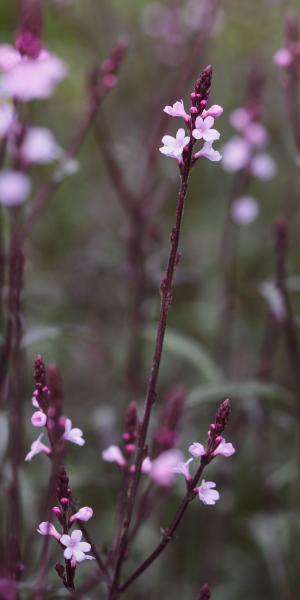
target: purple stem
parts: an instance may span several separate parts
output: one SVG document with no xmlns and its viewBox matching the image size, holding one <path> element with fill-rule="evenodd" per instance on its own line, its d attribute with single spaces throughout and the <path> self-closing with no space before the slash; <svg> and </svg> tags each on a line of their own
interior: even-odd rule
<svg viewBox="0 0 300 600">
<path fill-rule="evenodd" d="M 191 135 L 181 172 L 181 182 L 176 211 L 175 223 L 172 229 L 170 238 L 171 246 L 165 275 L 162 281 L 160 290 L 161 296 L 160 312 L 157 330 L 156 340 L 145 403 L 144 412 L 141 428 L 137 444 L 137 451 L 134 475 L 131 481 L 127 494 L 127 503 L 121 535 L 119 549 L 114 578 L 110 595 L 110 600 L 116 598 L 118 594 L 118 584 L 121 573 L 122 564 L 124 560 L 127 549 L 128 541 L 128 533 L 133 513 L 144 453 L 146 438 L 153 406 L 155 402 L 157 394 L 157 382 L 160 366 L 168 313 L 172 300 L 172 287 L 175 268 L 178 261 L 178 249 L 184 206 L 187 193 L 189 175 L 191 170 L 193 145 L 195 141 Z"/>
<path fill-rule="evenodd" d="M 118 593 L 121 594 L 156 560 L 165 549 L 173 538 L 176 531 L 190 503 L 195 497 L 194 489 L 203 473 L 203 472 L 209 461 L 208 456 L 203 456 L 199 467 L 192 481 L 189 483 L 187 493 L 181 502 L 173 519 L 169 526 L 164 530 L 162 540 L 157 546 L 125 582 L 125 583 L 118 588 Z"/>
</svg>

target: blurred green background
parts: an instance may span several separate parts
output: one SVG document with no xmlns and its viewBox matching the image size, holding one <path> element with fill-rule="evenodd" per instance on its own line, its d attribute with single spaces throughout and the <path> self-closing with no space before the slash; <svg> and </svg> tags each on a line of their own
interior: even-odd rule
<svg viewBox="0 0 300 600">
<path fill-rule="evenodd" d="M 207 469 L 206 478 L 216 481 L 222 500 L 213 508 L 193 502 L 177 535 L 160 560 L 124 595 L 129 600 L 163 598 L 196 599 L 203 582 L 209 582 L 213 600 L 290 600 L 300 597 L 299 558 L 300 554 L 298 393 L 280 324 L 276 330 L 270 374 L 264 379 L 258 373 L 267 320 L 267 305 L 259 290 L 262 282 L 274 278 L 275 262 L 273 231 L 277 216 L 288 218 L 289 249 L 288 268 L 292 305 L 299 325 L 300 260 L 299 251 L 299 168 L 282 85 L 282 74 L 273 62 L 273 53 L 284 44 L 284 12 L 289 5 L 299 10 L 299 3 L 274 0 L 228 0 L 219 3 L 211 33 L 193 18 L 178 22 L 174 40 L 149 36 L 149 10 L 154 3 L 143 0 L 75 0 L 71 2 L 44 1 L 44 38 L 48 47 L 70 65 L 70 73 L 51 100 L 30 105 L 30 123 L 50 128 L 64 147 L 81 119 L 86 103 L 86 75 L 91 66 L 107 57 L 120 36 L 128 37 L 129 47 L 117 86 L 105 101 L 98 117 L 98 144 L 92 131 L 80 154 L 80 171 L 63 183 L 44 216 L 38 221 L 26 246 L 26 278 L 24 301 L 27 382 L 24 397 L 26 411 L 24 455 L 36 435 L 31 423 L 32 364 L 37 351 L 60 368 L 64 382 L 65 412 L 84 432 L 87 442 L 83 449 L 69 444 L 66 464 L 74 495 L 81 506 L 92 505 L 95 512 L 88 528 L 100 548 L 109 548 L 119 477 L 116 467 L 101 462 L 101 450 L 111 443 L 120 444 L 125 412 L 131 394 L 127 374 L 132 335 L 132 285 L 127 255 L 130 226 L 110 178 L 99 146 L 112 148 L 121 164 L 127 186 L 138 195 L 143 185 L 148 149 L 165 105 L 183 97 L 187 107 L 195 78 L 208 63 L 213 65 L 212 103 L 222 104 L 224 113 L 217 123 L 222 136 L 218 148 L 235 134 L 228 120 L 231 111 L 245 102 L 248 76 L 254 64 L 259 64 L 266 76 L 262 99 L 263 121 L 269 133 L 268 150 L 277 163 L 277 175 L 271 182 L 251 181 L 249 192 L 259 200 L 260 212 L 256 221 L 246 227 L 231 226 L 230 234 L 238 237 L 235 261 L 227 260 L 220 248 L 235 176 L 224 172 L 220 164 L 202 160 L 192 172 L 180 244 L 182 256 L 177 272 L 159 383 L 155 422 L 165 394 L 174 384 L 184 384 L 188 393 L 180 446 L 184 451 L 193 440 L 203 441 L 219 402 L 229 395 L 232 400 L 232 416 L 226 436 L 238 449 L 232 460 L 218 459 Z M 142 245 L 145 253 L 146 282 L 141 309 L 143 325 L 138 348 L 140 363 L 135 393 L 141 412 L 151 360 L 159 303 L 159 286 L 167 257 L 170 229 L 173 222 L 179 179 L 175 162 L 159 155 L 157 139 L 148 202 L 156 201 L 158 192 L 160 207 L 149 219 L 152 224 Z M 48 462 L 42 455 L 25 465 L 22 474 L 25 562 L 22 598 L 29 598 L 37 567 L 41 541 L 35 531 L 39 496 L 46 489 Z M 129 573 L 159 540 L 160 528 L 167 525 L 185 489 L 180 478 L 158 511 L 141 530 L 124 570 Z M 17 2 L 0 2 L 0 42 L 11 42 L 17 21 Z M 234 326 L 227 340 L 220 325 L 226 283 L 234 273 Z M 51 571 L 48 599 L 68 597 Z M 38 167 L 33 171 L 35 189 L 51 174 L 51 167 Z M 160 6 L 191 12 L 192 2 L 160 2 Z M 94 566 L 86 562 L 78 568 L 78 582 L 90 576 Z M 5 453 L 6 416 L 1 411 L 2 457 Z M 175 133 L 178 122 L 168 119 L 162 133 Z M 105 598 L 105 591 L 99 586 L 85 598 Z M 58 553 L 53 542 L 50 562 L 54 566 Z"/>
</svg>

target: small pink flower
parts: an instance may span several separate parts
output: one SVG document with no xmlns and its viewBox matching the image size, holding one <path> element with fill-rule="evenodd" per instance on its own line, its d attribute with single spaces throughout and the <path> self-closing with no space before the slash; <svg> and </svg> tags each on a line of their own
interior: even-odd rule
<svg viewBox="0 0 300 600">
<path fill-rule="evenodd" d="M 214 105 L 207 109 L 202 112 L 202 117 L 205 118 L 209 116 L 216 118 L 220 117 L 223 113 L 223 108 L 219 105 Z"/>
<path fill-rule="evenodd" d="M 198 492 L 199 499 L 205 504 L 208 505 L 213 505 L 218 501 L 220 496 L 218 491 L 213 489 L 217 485 L 213 482 L 209 482 L 211 481 L 206 482 L 205 479 L 203 479 L 200 486 L 194 489 Z"/>
<path fill-rule="evenodd" d="M 193 460 L 193 458 L 189 458 L 186 462 L 182 461 L 180 461 L 173 467 L 172 471 L 173 473 L 182 474 L 186 480 L 187 481 L 191 481 L 192 477 L 189 471 L 189 465 Z"/>
<path fill-rule="evenodd" d="M 26 199 L 30 193 L 31 189 L 31 183 L 29 177 L 23 173 L 17 171 L 7 170 L 3 170 L 0 174 L 0 204 L 7 206 L 16 206 L 23 203 Z"/>
<path fill-rule="evenodd" d="M 235 200 L 232 204 L 230 213 L 232 218 L 234 222 L 240 225 L 247 225 L 253 222 L 256 218 L 259 212 L 259 207 L 257 201 L 253 197 L 249 196 L 241 196 Z"/>
<path fill-rule="evenodd" d="M 40 409 L 40 407 L 37 399 L 38 395 L 38 394 L 34 392 L 32 398 L 32 405 L 37 408 Z"/>
<path fill-rule="evenodd" d="M 38 527 L 37 531 L 39 534 L 44 536 L 48 535 L 52 536 L 59 541 L 61 537 L 61 536 L 57 530 L 56 530 L 55 526 L 48 521 L 44 522 L 41 522 Z"/>
<path fill-rule="evenodd" d="M 294 59 L 293 55 L 289 50 L 285 48 L 281 48 L 274 53 L 273 59 L 276 65 L 282 68 L 286 68 L 289 67 L 292 63 Z"/>
<path fill-rule="evenodd" d="M 174 103 L 173 106 L 167 106 L 163 109 L 166 114 L 173 117 L 179 117 L 183 118 L 187 123 L 190 119 L 189 115 L 186 112 L 184 108 L 183 100 Z"/>
<path fill-rule="evenodd" d="M 173 468 L 177 466 L 180 461 L 183 461 L 183 455 L 179 450 L 171 449 L 161 453 L 156 459 L 152 461 L 152 467 L 150 472 L 150 476 L 154 481 L 158 485 L 165 487 L 169 487 L 173 482 L 175 474 Z"/>
<path fill-rule="evenodd" d="M 221 455 L 225 457 L 230 457 L 235 453 L 235 449 L 232 443 L 228 443 L 223 437 L 221 441 L 221 442 L 213 453 L 214 456 Z"/>
<path fill-rule="evenodd" d="M 37 99 L 47 99 L 52 95 L 56 86 L 67 74 L 67 66 L 61 59 L 45 50 L 43 50 L 36 59 L 22 58 L 13 66 L 5 71 L 0 77 L 0 93 L 3 97 L 16 98 L 17 100 L 25 102 Z"/>
<path fill-rule="evenodd" d="M 223 159 L 222 164 L 225 171 L 233 173 L 240 170 L 245 168 L 249 164 L 251 156 L 251 149 L 249 143 L 241 137 L 235 136 L 225 144 L 222 148 Z"/>
<path fill-rule="evenodd" d="M 242 131 L 250 124 L 251 120 L 251 116 L 247 109 L 241 107 L 236 109 L 230 114 L 230 118 L 229 119 L 232 126 L 239 131 Z"/>
<path fill-rule="evenodd" d="M 213 162 L 217 162 L 221 160 L 222 156 L 219 151 L 215 150 L 212 146 L 212 142 L 205 142 L 201 150 L 196 153 L 195 152 L 194 159 L 198 158 L 203 157 Z"/>
<path fill-rule="evenodd" d="M 93 509 L 90 507 L 86 506 L 79 509 L 79 511 L 74 514 L 70 517 L 70 523 L 72 523 L 76 520 L 80 520 L 86 522 L 93 516 Z"/>
<path fill-rule="evenodd" d="M 64 552 L 64 556 L 66 560 L 73 560 L 73 567 L 77 562 L 81 562 L 85 560 L 93 560 L 95 558 L 91 556 L 84 553 L 90 551 L 91 547 L 90 543 L 85 542 L 81 542 L 82 534 L 82 530 L 75 530 L 69 535 L 65 534 L 61 536 L 60 541 L 66 548 Z"/>
<path fill-rule="evenodd" d="M 196 118 L 195 124 L 195 128 L 192 132 L 193 137 L 198 140 L 202 139 L 208 142 L 212 142 L 220 138 L 220 133 L 216 129 L 212 129 L 214 123 L 214 119 L 212 116 L 208 116 L 203 119 L 201 116 Z"/>
<path fill-rule="evenodd" d="M 112 445 L 105 449 L 102 453 L 102 459 L 107 462 L 115 462 L 121 467 L 125 466 L 126 465 L 126 461 L 120 449 L 117 445 Z"/>
<path fill-rule="evenodd" d="M 190 445 L 189 449 L 190 455 L 191 453 L 194 458 L 198 458 L 206 454 L 206 451 L 204 447 L 201 443 L 195 442 L 194 443 Z"/>
<path fill-rule="evenodd" d="M 244 130 L 244 134 L 246 138 L 253 146 L 258 147 L 263 146 L 266 142 L 268 137 L 267 132 L 264 126 L 260 123 L 255 122 L 251 122 L 246 126 Z"/>
<path fill-rule="evenodd" d="M 32 127 L 27 130 L 22 144 L 20 150 L 22 157 L 27 163 L 32 163 L 45 164 L 54 161 L 61 157 L 62 151 L 58 145 L 51 131 L 42 127 Z"/>
<path fill-rule="evenodd" d="M 31 422 L 33 426 L 38 427 L 42 427 L 46 425 L 47 419 L 47 415 L 41 411 L 37 411 L 35 412 L 34 412 L 31 418 Z"/>
<path fill-rule="evenodd" d="M 159 149 L 161 153 L 169 157 L 180 159 L 182 155 L 184 147 L 190 142 L 190 137 L 185 135 L 187 134 L 183 128 L 180 128 L 177 132 L 176 138 L 169 135 L 165 135 L 162 139 L 163 146 Z"/>
<path fill-rule="evenodd" d="M 65 431 L 62 437 L 66 440 L 76 444 L 82 447 L 85 443 L 82 430 L 78 428 L 72 428 L 72 421 L 68 418 L 66 418 L 64 423 Z"/>
<path fill-rule="evenodd" d="M 45 445 L 41 442 L 41 440 L 44 434 L 43 433 L 39 435 L 38 439 L 34 441 L 31 445 L 31 449 L 29 453 L 25 456 L 25 461 L 31 461 L 32 458 L 36 455 L 40 453 L 43 453 L 50 454 L 51 450 Z"/>
<path fill-rule="evenodd" d="M 269 154 L 265 153 L 260 153 L 253 157 L 250 166 L 250 170 L 252 175 L 262 180 L 267 181 L 271 180 L 274 176 L 276 172 L 276 164 L 273 158 Z"/>
</svg>

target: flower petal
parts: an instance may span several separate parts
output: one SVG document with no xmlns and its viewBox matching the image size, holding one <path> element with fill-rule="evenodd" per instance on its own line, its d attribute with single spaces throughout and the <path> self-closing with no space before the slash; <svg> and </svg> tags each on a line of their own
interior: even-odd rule
<svg viewBox="0 0 300 600">
<path fill-rule="evenodd" d="M 80 541 L 82 537 L 82 531 L 78 529 L 79 530 L 75 530 L 71 533 L 71 537 L 72 541 L 75 541 L 80 542 Z"/>
</svg>

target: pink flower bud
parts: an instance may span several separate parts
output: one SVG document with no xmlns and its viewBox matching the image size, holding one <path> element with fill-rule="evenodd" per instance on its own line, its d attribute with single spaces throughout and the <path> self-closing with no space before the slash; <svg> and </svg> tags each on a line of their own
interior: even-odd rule
<svg viewBox="0 0 300 600">
<path fill-rule="evenodd" d="M 70 523 L 72 523 L 77 520 L 85 521 L 85 522 L 89 520 L 93 515 L 93 510 L 91 507 L 85 506 L 87 507 L 80 508 L 79 511 L 74 514 L 70 517 Z"/>
<path fill-rule="evenodd" d="M 47 419 L 47 415 L 41 411 L 38 411 L 34 412 L 31 418 L 31 422 L 34 427 L 42 427 L 46 425 Z"/>
<path fill-rule="evenodd" d="M 38 533 L 43 536 L 48 535 L 52 536 L 59 541 L 61 537 L 61 536 L 54 526 L 53 524 L 52 524 L 48 521 L 44 522 L 41 522 L 37 530 Z"/>
<path fill-rule="evenodd" d="M 60 499 L 60 503 L 63 505 L 67 505 L 69 503 L 69 499 L 65 497 L 63 497 Z"/>
<path fill-rule="evenodd" d="M 129 454 L 133 454 L 134 453 L 136 448 L 135 444 L 127 444 L 125 447 L 125 451 Z"/>
<path fill-rule="evenodd" d="M 58 517 L 60 517 L 62 514 L 62 512 L 60 508 L 56 506 L 55 505 L 52 509 L 52 512 Z"/>
</svg>

